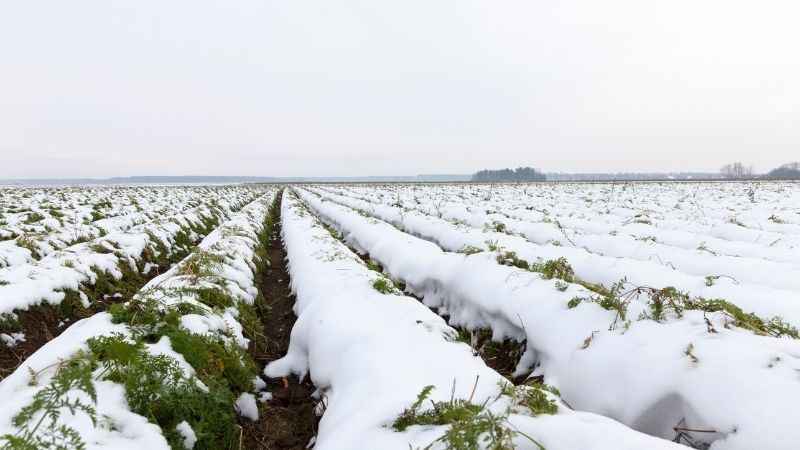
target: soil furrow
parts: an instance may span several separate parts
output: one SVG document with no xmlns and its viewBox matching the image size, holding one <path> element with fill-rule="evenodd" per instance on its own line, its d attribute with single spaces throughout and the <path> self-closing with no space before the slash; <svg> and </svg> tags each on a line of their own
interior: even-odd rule
<svg viewBox="0 0 800 450">
<path fill-rule="evenodd" d="M 243 423 L 243 448 L 255 450 L 296 450 L 305 449 L 316 433 L 319 419 L 315 413 L 315 402 L 311 396 L 315 389 L 308 376 L 300 383 L 294 376 L 282 379 L 267 379 L 267 390 L 273 398 L 259 405 L 259 421 Z M 280 205 L 283 190 L 277 196 L 275 204 L 271 211 L 269 236 L 266 254 L 269 259 L 269 265 L 263 270 L 257 283 L 260 292 L 263 298 L 258 307 L 263 325 L 265 345 L 257 350 L 256 359 L 262 369 L 267 364 L 284 356 L 288 349 L 291 331 L 296 319 L 293 309 L 295 298 L 291 291 L 289 275 L 286 264 L 286 254 L 281 237 Z"/>
</svg>

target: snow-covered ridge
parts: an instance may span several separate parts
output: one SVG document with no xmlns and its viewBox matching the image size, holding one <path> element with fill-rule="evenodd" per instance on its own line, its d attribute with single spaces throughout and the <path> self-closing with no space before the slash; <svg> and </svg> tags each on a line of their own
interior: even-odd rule
<svg viewBox="0 0 800 450">
<path fill-rule="evenodd" d="M 760 283 L 749 283 L 722 277 L 710 281 L 705 277 L 682 272 L 656 262 L 614 257 L 589 252 L 582 248 L 536 244 L 523 237 L 488 229 L 477 228 L 467 225 L 454 223 L 441 218 L 384 204 L 377 204 L 312 188 L 311 190 L 339 203 L 364 211 L 415 235 L 434 242 L 447 251 L 457 252 L 469 248 L 484 250 L 499 247 L 515 252 L 517 256 L 531 263 L 566 258 L 578 277 L 588 282 L 610 286 L 625 278 L 631 286 L 649 286 L 660 288 L 671 286 L 696 297 L 726 299 L 748 312 L 752 312 L 765 319 L 770 319 L 777 316 L 795 326 L 800 326 L 800 305 L 797 301 L 800 291 L 771 286 Z M 726 268 L 720 267 L 713 275 L 724 274 Z"/>
<path fill-rule="evenodd" d="M 718 254 L 799 262 L 800 258 L 792 250 L 800 245 L 797 234 L 800 217 L 797 208 L 800 201 L 800 190 L 797 183 L 765 182 L 759 183 L 618 183 L 495 184 L 426 185 L 340 186 L 332 189 L 367 200 L 419 208 L 430 214 L 446 217 L 450 214 L 486 214 L 493 220 L 503 221 L 503 217 L 512 217 L 540 226 L 541 239 L 559 240 L 567 246 L 562 231 L 579 234 L 631 234 L 640 239 L 656 237 L 658 242 L 692 250 L 704 243 Z"/>
<path fill-rule="evenodd" d="M 274 191 L 269 191 L 237 213 L 207 236 L 193 253 L 165 273 L 153 279 L 129 302 L 75 323 L 32 355 L 13 373 L 0 383 L 0 395 L 5 402 L 0 415 L 0 434 L 3 440 L 22 439 L 33 445 L 52 436 L 72 449 L 78 441 L 90 449 L 169 449 L 171 445 L 184 445 L 202 441 L 206 448 L 222 448 L 217 439 L 233 438 L 235 405 L 249 406 L 247 392 L 256 389 L 254 367 L 243 350 L 249 343 L 243 332 L 246 310 L 256 299 L 255 275 L 260 261 L 257 252 Z M 35 407 L 30 416 L 19 416 L 46 393 L 64 384 L 66 379 L 74 382 L 59 398 L 88 405 L 73 412 L 61 408 L 56 418 L 44 414 L 51 410 Z M 75 376 L 89 380 L 87 386 L 75 381 Z M 36 428 L 35 424 L 41 417 L 47 426 Z"/>
<path fill-rule="evenodd" d="M 400 200 L 403 209 L 412 209 L 479 228 L 501 228 L 506 232 L 519 235 L 532 242 L 543 245 L 553 243 L 585 249 L 594 253 L 620 258 L 654 262 L 684 273 L 703 277 L 722 274 L 739 282 L 764 285 L 776 288 L 800 291 L 800 253 L 789 248 L 778 248 L 765 245 L 719 239 L 712 236 L 699 234 L 687 242 L 687 231 L 680 235 L 678 230 L 662 230 L 644 222 L 656 220 L 654 213 L 638 218 L 634 216 L 626 220 L 602 223 L 603 212 L 592 211 L 593 216 L 546 215 L 520 207 L 521 200 L 502 197 L 505 190 L 500 190 L 500 195 L 493 196 L 491 200 L 478 202 L 471 196 L 459 195 L 445 196 L 441 203 L 426 197 L 416 201 Z M 387 192 L 377 189 L 358 196 L 367 201 L 381 203 L 396 201 Z M 556 206 L 554 212 L 571 211 L 575 209 Z M 675 209 L 665 209 L 657 214 L 669 215 Z M 635 228 L 650 229 L 647 234 Z M 731 226 L 728 222 L 716 226 Z M 689 226 L 679 222 L 676 226 Z M 676 239 L 676 234 L 685 239 Z"/>
<path fill-rule="evenodd" d="M 640 313 L 648 312 L 647 305 L 635 299 L 628 308 L 629 324 L 620 323 L 617 314 L 589 301 L 570 306 L 571 299 L 593 295 L 580 285 L 544 279 L 538 274 L 498 264 L 494 253 L 486 252 L 470 255 L 448 253 L 432 243 L 404 233 L 386 223 L 360 215 L 353 210 L 303 191 L 298 191 L 313 211 L 343 234 L 345 240 L 383 265 L 389 276 L 406 283 L 406 289 L 423 297 L 425 303 L 450 315 L 451 323 L 468 328 L 490 328 L 496 338 L 510 337 L 528 343 L 518 370 L 532 368 L 560 390 L 565 400 L 575 408 L 609 416 L 639 430 L 670 439 L 676 438 L 676 428 L 699 445 L 706 441 L 714 450 L 793 449 L 800 438 L 792 413 L 800 393 L 797 374 L 800 369 L 800 341 L 759 336 L 731 325 L 727 314 L 685 311 L 681 318 L 670 314 L 660 322 L 636 319 Z"/>
<path fill-rule="evenodd" d="M 226 211 L 234 211 L 253 200 L 263 189 L 251 187 L 228 186 L 223 188 L 198 187 L 194 188 L 152 188 L 132 187 L 64 189 L 0 189 L 0 268 L 31 262 L 55 251 L 111 233 L 125 231 L 134 226 L 162 218 L 180 214 L 204 204 Z"/>
<path fill-rule="evenodd" d="M 231 205 L 238 207 L 237 203 L 208 202 L 184 212 L 135 226 L 127 230 L 109 233 L 88 242 L 79 243 L 51 253 L 39 260 L 0 269 L 0 314 L 25 309 L 39 303 L 59 304 L 65 297 L 65 291 L 79 291 L 84 284 L 94 284 L 97 277 L 97 272 L 107 274 L 118 280 L 123 277 L 120 267 L 124 265 L 136 273 L 146 269 L 147 258 L 157 258 L 188 249 L 176 246 L 176 238 L 183 235 L 193 242 L 202 237 L 198 232 L 228 217 L 232 212 Z M 95 299 L 84 299 L 85 303 Z"/>
<path fill-rule="evenodd" d="M 295 309 L 298 315 L 287 356 L 267 366 L 265 373 L 273 377 L 294 373 L 303 376 L 309 373 L 325 404 L 314 449 L 388 449 L 429 448 L 446 449 L 444 434 L 452 430 L 449 425 L 410 426 L 396 432 L 395 421 L 415 400 L 425 386 L 433 386 L 430 396 L 420 407 L 420 411 L 431 411 L 430 401 L 447 402 L 454 398 L 485 406 L 480 418 L 492 413 L 502 430 L 510 433 L 515 448 L 559 450 L 642 449 L 679 449 L 677 445 L 638 433 L 604 417 L 572 410 L 549 394 L 557 408 L 557 413 L 535 415 L 516 398 L 502 393 L 502 386 L 513 392 L 507 380 L 492 370 L 463 343 L 453 341 L 454 331 L 442 319 L 416 300 L 399 294 L 382 294 L 372 285 L 382 276 L 370 270 L 345 246 L 334 238 L 291 195 L 285 194 L 282 207 L 282 230 L 288 256 L 293 289 L 298 297 Z"/>
</svg>

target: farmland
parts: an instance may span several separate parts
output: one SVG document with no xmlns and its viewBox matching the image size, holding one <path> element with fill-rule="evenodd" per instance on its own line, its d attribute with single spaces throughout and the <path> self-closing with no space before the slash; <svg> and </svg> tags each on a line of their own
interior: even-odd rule
<svg viewBox="0 0 800 450">
<path fill-rule="evenodd" d="M 704 449 L 722 450 L 795 449 L 800 439 L 796 413 L 800 392 L 800 186 L 790 182 L 639 183 L 387 184 L 35 187 L 0 188 L 0 432 L 0 449 L 529 449 L 533 450 Z"/>
</svg>

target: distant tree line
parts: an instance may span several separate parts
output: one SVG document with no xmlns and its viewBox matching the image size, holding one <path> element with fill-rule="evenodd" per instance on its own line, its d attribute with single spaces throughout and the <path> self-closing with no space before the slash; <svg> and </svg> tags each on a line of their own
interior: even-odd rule
<svg viewBox="0 0 800 450">
<path fill-rule="evenodd" d="M 800 162 L 791 162 L 783 165 L 771 171 L 765 175 L 765 178 L 774 179 L 785 179 L 800 180 Z"/>
<path fill-rule="evenodd" d="M 782 180 L 800 180 L 800 162 L 793 162 L 782 165 L 765 174 L 756 174 L 753 167 L 740 162 L 734 162 L 721 167 L 718 173 L 685 172 L 665 173 L 550 173 L 546 174 L 532 167 L 520 167 L 516 169 L 484 170 L 479 171 L 471 176 L 471 182 L 509 182 L 548 181 L 574 181 L 649 180 L 749 180 L 769 179 Z"/>
<path fill-rule="evenodd" d="M 800 180 L 800 162 L 793 162 L 781 165 L 781 166 L 772 170 L 766 174 L 758 176 L 754 174 L 752 166 L 746 166 L 739 162 L 735 162 L 722 167 L 720 171 L 721 175 L 727 179 L 770 179 L 793 180 Z"/>
<path fill-rule="evenodd" d="M 472 181 L 479 182 L 492 182 L 497 181 L 516 182 L 539 181 L 545 181 L 546 177 L 545 174 L 532 167 L 520 167 L 516 169 L 486 170 L 479 171 L 472 176 Z"/>
<path fill-rule="evenodd" d="M 740 162 L 736 162 L 734 163 L 728 164 L 722 167 L 720 171 L 724 178 L 731 179 L 742 179 L 753 178 L 754 172 L 752 166 L 746 166 Z"/>
</svg>

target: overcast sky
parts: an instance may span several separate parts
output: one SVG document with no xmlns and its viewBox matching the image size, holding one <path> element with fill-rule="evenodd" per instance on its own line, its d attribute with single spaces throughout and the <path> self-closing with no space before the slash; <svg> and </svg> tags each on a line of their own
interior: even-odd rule
<svg viewBox="0 0 800 450">
<path fill-rule="evenodd" d="M 713 170 L 734 159 L 753 164 L 759 172 L 800 157 L 800 3 L 793 1 L 682 0 L 524 1 L 414 0 L 392 1 L 221 0 L 52 1 L 4 1 L 0 6 L 0 177 L 93 177 L 139 175 L 205 175 L 328 176 L 468 173 L 483 168 L 531 165 L 551 172 Z"/>
</svg>

